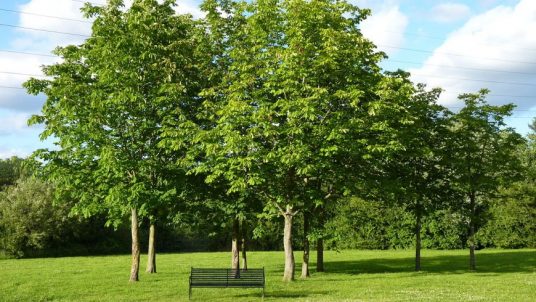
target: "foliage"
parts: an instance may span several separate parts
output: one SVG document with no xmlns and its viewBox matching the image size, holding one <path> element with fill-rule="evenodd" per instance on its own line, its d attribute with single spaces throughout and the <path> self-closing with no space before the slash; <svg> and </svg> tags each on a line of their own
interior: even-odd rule
<svg viewBox="0 0 536 302">
<path fill-rule="evenodd" d="M 525 247 L 535 245 L 535 133 L 531 134 L 528 145 L 516 151 L 524 140 L 504 123 L 504 118 L 511 114 L 513 105 L 491 106 L 484 101 L 487 91 L 459 96 L 466 106 L 455 115 L 436 104 L 440 89 L 426 91 L 423 85 L 414 85 L 405 71 L 383 72 L 378 65 L 386 56 L 363 36 L 358 26 L 371 13 L 342 0 L 263 0 L 253 1 L 207 0 L 202 4 L 207 17 L 194 21 L 190 15 L 176 15 L 173 1 L 137 0 L 126 10 L 121 0 L 110 0 L 105 7 L 85 5 L 85 15 L 94 19 L 92 36 L 82 44 L 59 47 L 54 51 L 62 60 L 43 69 L 47 79 L 32 79 L 24 84 L 30 93 L 48 96 L 41 114 L 32 117 L 29 124 L 45 124 L 41 138 L 55 138 L 57 149 L 37 151 L 33 156 L 45 165 L 39 172 L 55 183 L 55 191 L 33 180 L 21 181 L 1 195 L 5 209 L 1 209 L 1 239 L 6 250 L 21 257 L 27 249 L 44 248 L 50 238 L 66 232 L 66 211 L 86 217 L 104 213 L 109 225 L 119 226 L 131 210 L 149 220 L 164 218 L 166 228 L 186 227 L 185 233 L 225 239 L 231 218 L 256 222 L 254 234 L 266 240 L 262 248 L 274 248 L 282 228 L 272 218 L 279 213 L 289 220 L 300 212 L 315 215 L 309 239 L 325 238 L 333 248 L 412 248 L 412 234 L 423 234 L 423 247 L 444 249 L 471 246 Z M 20 159 L 0 160 L 0 187 L 11 185 L 22 173 Z M 24 208 L 37 213 L 37 223 L 19 215 Z M 30 202 L 32 191 L 43 192 L 41 199 Z M 64 204 L 50 207 L 52 194 Z"/>
<path fill-rule="evenodd" d="M 17 157 L 12 157 L 8 159 L 0 159 L 0 190 L 1 190 L 8 186 L 14 185 L 19 178 L 28 174 L 25 170 L 24 163 L 24 159 Z"/>
<path fill-rule="evenodd" d="M 488 90 L 482 90 L 478 93 L 461 95 L 459 99 L 465 101 L 465 106 L 452 117 L 452 146 L 449 153 L 455 177 L 452 185 L 464 196 L 460 200 L 461 213 L 467 219 L 468 229 L 468 244 L 471 250 L 470 255 L 470 267 L 475 270 L 474 250 L 476 245 L 475 233 L 485 223 L 488 212 L 489 203 L 501 186 L 506 186 L 521 178 L 523 170 L 520 158 L 516 155 L 516 151 L 524 142 L 523 138 L 511 128 L 505 127 L 504 118 L 510 115 L 514 107 L 513 103 L 497 107 L 490 105 L 484 100 Z"/>
<path fill-rule="evenodd" d="M 513 196 L 506 196 L 493 201 L 490 207 L 490 218 L 487 222 L 477 234 L 477 241 L 480 246 L 485 246 L 503 248 L 515 248 L 536 247 L 536 211 L 534 207 L 530 205 L 530 198 L 528 195 L 524 196 L 515 195 Z M 517 188 L 513 188 L 510 192 Z"/>
<path fill-rule="evenodd" d="M 414 215 L 406 209 L 397 205 L 391 205 L 375 201 L 367 201 L 354 197 L 340 202 L 338 215 L 328 222 L 327 229 L 332 236 L 327 245 L 328 247 L 340 249 L 406 249 L 415 247 L 414 235 Z M 460 214 L 456 213 L 451 210 L 444 209 L 431 212 L 422 220 L 422 247 L 430 249 L 453 249 L 465 247 L 466 225 Z"/>
<path fill-rule="evenodd" d="M 96 18 L 94 22 L 92 36 L 79 46 L 58 47 L 55 52 L 63 58 L 63 62 L 44 67 L 45 74 L 52 76 L 52 80 L 30 80 L 25 85 L 32 94 L 43 92 L 48 96 L 41 115 L 33 116 L 29 123 L 46 125 L 41 138 L 55 137 L 59 150 L 44 150 L 37 152 L 36 156 L 45 160 L 47 174 L 57 182 L 60 192 L 80 201 L 74 209 L 78 213 L 88 216 L 100 211 L 105 211 L 113 224 L 119 223 L 123 214 L 135 208 L 147 216 L 152 208 L 168 201 L 175 193 L 175 188 L 170 184 L 175 168 L 169 166 L 173 158 L 158 148 L 162 123 L 171 118 L 188 120 L 187 113 L 193 99 L 196 73 L 192 53 L 195 47 L 195 41 L 192 37 L 195 25 L 188 15 L 175 15 L 171 0 L 159 5 L 156 1 L 138 0 L 126 11 L 122 11 L 122 1 L 110 1 L 107 7 L 87 6 L 83 9 L 87 16 Z"/>
<path fill-rule="evenodd" d="M 66 227 L 69 223 L 68 213 L 70 208 L 63 206 L 53 205 L 53 195 L 54 191 L 52 185 L 35 178 L 29 178 L 27 179 L 18 181 L 14 186 L 10 187 L 4 192 L 0 192 L 0 249 L 5 251 L 10 255 L 17 257 L 23 257 L 29 250 L 43 249 L 52 241 L 60 239 L 63 235 Z"/>
<path fill-rule="evenodd" d="M 453 209 L 442 209 L 428 214 L 426 218 L 423 221 L 423 231 L 422 244 L 423 248 L 434 249 L 460 249 L 466 247 L 467 236 L 466 232 L 467 228 L 465 219 L 462 215 Z"/>
<path fill-rule="evenodd" d="M 536 135 L 536 119 L 531 126 L 533 132 L 528 135 L 528 142 L 517 150 L 516 157 L 523 163 L 523 178 L 508 186 L 502 187 L 497 197 L 491 201 L 490 210 L 491 218 L 489 222 L 484 226 L 479 235 L 480 244 L 489 245 L 506 248 L 532 247 L 536 246 Z"/>
</svg>

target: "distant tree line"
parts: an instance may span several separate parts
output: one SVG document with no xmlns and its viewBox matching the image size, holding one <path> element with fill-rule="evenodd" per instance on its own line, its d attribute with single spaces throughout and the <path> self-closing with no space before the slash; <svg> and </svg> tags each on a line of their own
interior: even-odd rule
<svg viewBox="0 0 536 302">
<path fill-rule="evenodd" d="M 31 183 L 29 189 L 42 191 L 41 197 L 57 205 L 57 218 L 66 217 L 62 209 L 81 219 L 103 217 L 107 226 L 118 228 L 130 223 L 132 263 L 130 281 L 139 280 L 141 234 L 147 235 L 148 273 L 156 273 L 157 230 L 176 228 L 179 234 L 195 234 L 199 239 L 229 233 L 233 268 L 247 268 L 247 251 L 252 243 L 261 248 L 283 248 L 285 255 L 283 281 L 295 279 L 294 249 L 302 248 L 301 278 L 309 277 L 310 249 L 317 250 L 316 271 L 323 271 L 323 248 L 415 248 L 415 270 L 421 270 L 420 248 L 469 248 L 469 269 L 476 269 L 475 249 L 486 246 L 513 247 L 534 246 L 534 134 L 525 139 L 504 123 L 515 107 L 511 104 L 495 106 L 486 103 L 487 90 L 458 96 L 464 107 L 455 113 L 437 103 L 442 91 L 411 82 L 408 72 L 382 70 L 378 65 L 387 56 L 361 34 L 359 25 L 371 12 L 343 1 L 323 0 L 270 0 L 248 1 L 206 0 L 201 4 L 206 16 L 197 20 L 173 11 L 174 1 L 135 0 L 130 8 L 124 9 L 121 0 L 109 0 L 106 6 L 84 5 L 83 13 L 94 20 L 91 37 L 82 44 L 59 47 L 54 51 L 63 61 L 42 68 L 48 79 L 31 79 L 24 85 L 30 93 L 47 95 L 41 114 L 31 117 L 29 124 L 44 124 L 43 138 L 55 139 L 56 149 L 36 151 L 32 157 L 38 166 L 35 170 L 45 184 Z M 22 182 L 4 192 L 3 201 L 13 205 L 18 195 L 33 207 L 19 190 Z M 14 233 L 4 226 L 3 234 Z"/>
<path fill-rule="evenodd" d="M 116 229 L 104 226 L 106 220 L 102 215 L 86 218 L 70 215 L 69 205 L 54 203 L 53 186 L 42 179 L 15 174 L 12 181 L 0 193 L 0 252 L 9 257 L 37 257 L 114 254 L 126 252 L 130 243 L 129 230 L 123 226 Z M 402 208 L 378 202 L 366 201 L 356 197 L 349 197 L 338 202 L 339 214 L 328 221 L 325 227 L 327 249 L 410 249 L 415 247 L 413 216 Z M 476 235 L 478 248 L 536 248 L 536 224 L 533 195 L 525 190 L 534 188 L 526 179 L 507 189 L 501 189 L 499 196 L 491 200 L 486 222 Z M 158 227 L 161 239 L 156 246 L 158 250 L 168 252 L 203 251 L 223 251 L 230 247 L 232 227 L 225 217 L 218 220 L 207 219 L 188 226 L 172 223 Z M 437 210 L 422 222 L 422 247 L 429 249 L 467 249 L 466 225 L 461 215 L 453 210 Z M 254 250 L 282 250 L 282 229 L 277 219 L 264 220 L 247 232 L 249 247 Z M 21 158 L 11 158 L 0 161 L 3 168 L 21 164 L 26 160 Z M 299 235 L 293 242 L 299 249 L 303 248 Z M 148 233 L 144 232 L 141 245 L 146 247 Z M 303 234 L 302 224 L 298 223 L 296 234 Z"/>
</svg>

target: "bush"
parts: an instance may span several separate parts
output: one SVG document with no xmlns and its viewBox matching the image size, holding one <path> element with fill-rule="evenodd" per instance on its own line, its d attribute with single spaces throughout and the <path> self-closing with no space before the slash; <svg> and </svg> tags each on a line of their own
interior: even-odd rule
<svg viewBox="0 0 536 302">
<path fill-rule="evenodd" d="M 534 198 L 529 195 L 516 197 L 508 197 L 500 199 L 492 203 L 490 210 L 491 218 L 483 228 L 477 233 L 480 245 L 502 248 L 523 248 L 528 247 L 532 248 L 536 247 L 536 209 L 534 206 Z"/>
<path fill-rule="evenodd" d="M 35 178 L 29 178 L 27 179 L 18 181 L 16 185 L 8 187 L 4 192 L 0 192 L 0 249 L 4 250 L 6 254 L 16 257 L 23 257 L 27 251 L 34 249 L 42 249 L 46 247 L 49 242 L 60 239 L 68 219 L 68 208 L 53 205 L 53 189 L 51 185 Z"/>
</svg>

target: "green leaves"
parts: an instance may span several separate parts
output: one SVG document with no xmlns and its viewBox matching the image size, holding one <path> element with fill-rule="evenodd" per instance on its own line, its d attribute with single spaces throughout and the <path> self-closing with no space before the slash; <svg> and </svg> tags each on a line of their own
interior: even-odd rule
<svg viewBox="0 0 536 302">
<path fill-rule="evenodd" d="M 461 95 L 460 99 L 465 102 L 465 107 L 452 118 L 452 129 L 454 137 L 454 155 L 457 159 L 455 162 L 460 184 L 465 192 L 475 192 L 486 195 L 496 191 L 500 183 L 507 183 L 515 179 L 520 169 L 520 161 L 515 155 L 515 150 L 523 141 L 522 137 L 511 128 L 505 128 L 504 118 L 512 113 L 514 106 L 510 104 L 501 106 L 491 106 L 484 100 L 488 90 L 482 90 L 478 93 Z"/>
<path fill-rule="evenodd" d="M 349 194 L 348 188 L 356 189 L 356 182 L 365 181 L 366 175 L 381 157 L 389 157 L 392 153 L 404 148 L 401 136 L 397 136 L 398 119 L 408 125 L 414 122 L 403 105 L 414 91 L 413 86 L 404 76 L 396 74 L 383 75 L 377 64 L 385 55 L 375 51 L 375 46 L 363 37 L 357 25 L 370 13 L 343 1 L 282 1 L 272 0 L 252 2 L 205 1 L 203 8 L 208 11 L 207 20 L 211 30 L 204 48 L 213 50 L 209 74 L 215 75 L 200 95 L 204 98 L 202 110 L 196 116 L 204 124 L 192 140 L 194 143 L 188 153 L 192 173 L 205 174 L 207 182 L 214 184 L 219 182 L 228 183 L 228 193 L 248 194 L 252 193 L 271 203 L 291 203 L 296 206 L 330 196 Z M 172 146 L 181 146 L 179 135 L 173 135 Z M 220 8 L 228 14 L 224 19 L 220 12 Z M 333 192 L 324 192 L 329 187 Z"/>
<path fill-rule="evenodd" d="M 132 207 L 138 208 L 145 214 L 171 200 L 170 195 L 174 190 L 171 179 L 178 177 L 179 170 L 173 167 L 181 154 L 169 152 L 161 149 L 164 134 L 171 133 L 170 129 L 162 129 L 167 125 L 181 129 L 181 133 L 191 131 L 196 100 L 192 98 L 198 94 L 200 77 L 197 50 L 196 36 L 201 32 L 191 17 L 176 15 L 172 7 L 174 1 L 166 1 L 160 5 L 157 1 L 137 0 L 125 11 L 122 1 L 110 1 L 106 6 L 98 7 L 88 4 L 83 8 L 86 16 L 95 18 L 92 35 L 80 46 L 58 47 L 54 52 L 63 58 L 63 62 L 44 67 L 45 74 L 53 78 L 46 81 L 33 79 L 24 84 L 30 93 L 46 93 L 47 99 L 40 116 L 31 117 L 30 124 L 43 123 L 45 127 L 42 137 L 55 137 L 59 150 L 36 154 L 46 161 L 46 170 L 51 178 L 58 181 L 60 193 L 79 200 L 78 211 L 88 216 L 97 211 L 107 211 L 111 220 L 115 221 Z"/>
</svg>

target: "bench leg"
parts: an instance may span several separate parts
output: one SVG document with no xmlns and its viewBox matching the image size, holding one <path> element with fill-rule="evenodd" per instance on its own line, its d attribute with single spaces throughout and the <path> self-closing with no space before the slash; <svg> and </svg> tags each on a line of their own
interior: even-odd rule
<svg viewBox="0 0 536 302">
<path fill-rule="evenodd" d="M 265 290 L 265 289 L 263 286 L 262 293 L 262 302 L 264 300 Z"/>
<path fill-rule="evenodd" d="M 189 286 L 189 300 L 191 300 L 192 290 L 191 286 L 190 288 Z"/>
</svg>

